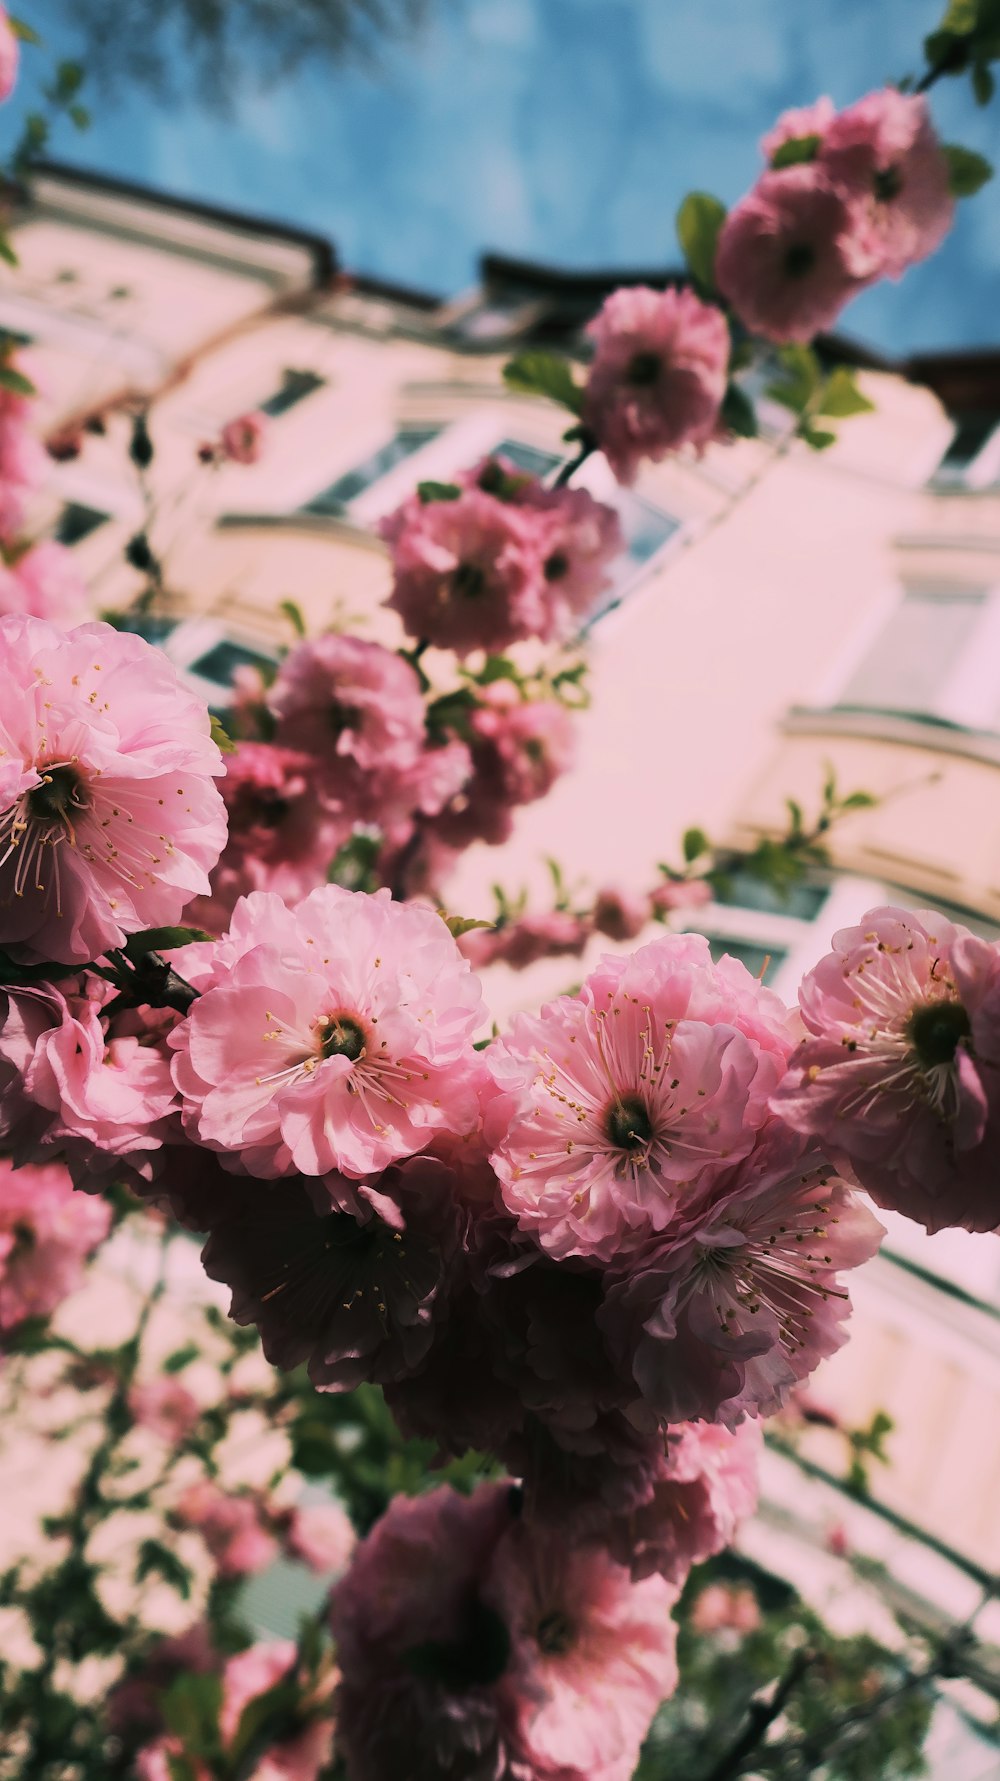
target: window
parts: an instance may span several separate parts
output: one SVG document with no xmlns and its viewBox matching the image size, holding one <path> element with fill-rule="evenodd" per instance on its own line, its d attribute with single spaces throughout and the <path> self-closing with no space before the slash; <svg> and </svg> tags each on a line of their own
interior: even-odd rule
<svg viewBox="0 0 1000 1781">
<path fill-rule="evenodd" d="M 190 671 L 222 687 L 232 686 L 234 673 L 238 668 L 246 666 L 256 667 L 270 674 L 274 667 L 274 659 L 245 646 L 224 639 L 190 664 Z"/>
<path fill-rule="evenodd" d="M 1000 431 L 996 415 L 989 411 L 972 411 L 956 417 L 953 437 L 932 478 L 933 486 L 940 489 L 956 490 L 981 488 L 996 480 L 1000 464 Z"/>
<path fill-rule="evenodd" d="M 431 426 L 419 427 L 400 428 L 394 436 L 359 465 L 347 472 L 303 505 L 302 511 L 333 516 L 343 514 L 351 502 L 366 491 L 398 465 L 435 439 L 441 429 Z"/>
<path fill-rule="evenodd" d="M 802 921 L 813 921 L 826 902 L 830 889 L 825 883 L 803 882 L 790 885 L 784 893 L 746 869 L 738 867 L 727 874 L 726 883 L 715 891 L 716 902 L 728 907 L 740 907 L 765 914 L 791 918 Z"/>
<path fill-rule="evenodd" d="M 996 708 L 1000 693 L 1000 661 L 986 629 L 992 632 L 998 619 L 997 597 L 985 589 L 925 585 L 907 588 L 874 642 L 850 674 L 836 703 L 841 707 L 900 713 L 968 727 L 987 727 L 996 720 Z"/>
<path fill-rule="evenodd" d="M 305 398 L 324 386 L 325 379 L 311 371 L 288 368 L 283 372 L 283 380 L 278 390 L 260 405 L 260 412 L 271 418 L 279 418 Z"/>
<path fill-rule="evenodd" d="M 555 471 L 563 460 L 560 455 L 518 441 L 503 439 L 493 450 L 494 454 L 507 459 L 522 471 L 543 478 Z"/>
<path fill-rule="evenodd" d="M 56 541 L 67 546 L 72 546 L 80 542 L 106 523 L 110 516 L 106 513 L 81 503 L 66 502 L 56 522 L 53 535 Z"/>
<path fill-rule="evenodd" d="M 711 957 L 716 963 L 724 955 L 732 956 L 741 962 L 753 977 L 766 982 L 769 988 L 788 955 L 787 950 L 778 946 L 768 947 L 762 944 L 740 940 L 733 938 L 708 935 Z"/>
</svg>

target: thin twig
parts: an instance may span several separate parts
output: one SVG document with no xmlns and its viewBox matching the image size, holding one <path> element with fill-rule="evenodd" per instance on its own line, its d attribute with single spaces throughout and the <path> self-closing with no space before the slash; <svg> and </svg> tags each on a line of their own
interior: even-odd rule
<svg viewBox="0 0 1000 1781">
<path fill-rule="evenodd" d="M 753 1700 L 749 1705 L 746 1724 L 740 1734 L 707 1775 L 704 1781 L 735 1781 L 744 1771 L 747 1759 L 761 1746 L 770 1727 L 780 1716 L 792 1694 L 814 1662 L 816 1654 L 806 1647 L 795 1654 L 784 1677 L 780 1680 L 769 1700 Z"/>
</svg>

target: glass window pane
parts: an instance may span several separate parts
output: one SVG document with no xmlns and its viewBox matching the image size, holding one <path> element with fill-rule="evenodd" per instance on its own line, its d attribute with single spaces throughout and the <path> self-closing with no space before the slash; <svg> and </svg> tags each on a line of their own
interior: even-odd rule
<svg viewBox="0 0 1000 1781">
<path fill-rule="evenodd" d="M 277 418 L 285 413 L 310 394 L 324 385 L 325 379 L 310 371 L 287 369 L 283 375 L 283 381 L 279 389 L 260 405 L 260 412 L 271 418 Z"/>
<path fill-rule="evenodd" d="M 509 459 L 519 470 L 545 478 L 563 462 L 559 455 L 521 442 L 504 439 L 494 449 L 495 455 Z"/>
<path fill-rule="evenodd" d="M 108 520 L 109 515 L 83 504 L 69 502 L 64 506 L 55 526 L 53 537 L 63 545 L 72 546 L 90 535 Z"/>
<path fill-rule="evenodd" d="M 715 890 L 714 896 L 716 903 L 809 921 L 814 920 L 829 896 L 829 887 L 821 884 L 799 883 L 788 886 L 784 892 L 742 868 L 737 867 L 727 873 L 726 883 Z"/>
<path fill-rule="evenodd" d="M 370 488 L 398 464 L 436 438 L 440 428 L 427 426 L 402 428 L 388 441 L 359 465 L 341 475 L 336 481 L 306 502 L 301 511 L 336 516 L 343 513 L 350 502 Z"/>
<path fill-rule="evenodd" d="M 980 410 L 957 417 L 953 437 L 934 475 L 933 481 L 939 484 L 960 485 L 973 461 L 983 449 L 997 426 L 996 414 Z"/>
<path fill-rule="evenodd" d="M 242 666 L 251 666 L 270 671 L 274 669 L 274 660 L 258 652 L 224 639 L 191 664 L 191 671 L 222 686 L 231 686 L 235 670 Z"/>
<path fill-rule="evenodd" d="M 894 613 L 874 647 L 853 673 L 837 703 L 842 706 L 925 715 L 936 715 L 948 677 L 972 637 L 986 598 L 982 591 L 910 589 Z"/>
<path fill-rule="evenodd" d="M 712 958 L 716 962 L 727 954 L 741 962 L 753 977 L 770 983 L 787 956 L 787 950 L 780 947 L 767 947 L 757 943 L 747 942 L 727 937 L 721 938 L 709 935 L 708 939 Z"/>
</svg>

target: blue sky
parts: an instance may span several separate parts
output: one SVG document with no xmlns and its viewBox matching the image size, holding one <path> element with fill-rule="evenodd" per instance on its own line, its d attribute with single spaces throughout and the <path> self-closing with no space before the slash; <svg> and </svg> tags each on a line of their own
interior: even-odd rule
<svg viewBox="0 0 1000 1781">
<path fill-rule="evenodd" d="M 54 152 L 84 167 L 145 181 L 165 190 L 297 222 L 331 236 L 346 266 L 448 294 L 473 280 L 478 252 L 491 248 L 567 266 L 671 264 L 677 259 L 672 218 L 685 191 L 698 186 L 732 202 L 751 183 L 758 166 L 757 139 L 779 110 L 827 91 L 841 104 L 917 65 L 920 38 L 939 18 L 943 0 L 434 0 L 430 26 L 415 40 L 384 46 L 376 69 L 313 64 L 280 87 L 239 93 L 232 117 L 218 117 L 188 97 L 160 106 L 145 93 L 100 104 L 88 135 L 59 131 Z M 997 343 L 1000 299 L 1000 183 L 964 205 L 951 240 L 934 261 L 858 300 L 845 318 L 848 331 L 887 351 Z M 985 113 L 974 106 L 966 83 L 947 82 L 932 97 L 941 133 L 1000 160 L 1000 101 Z M 22 8 L 63 55 L 75 49 L 72 0 L 22 0 Z"/>
</svg>

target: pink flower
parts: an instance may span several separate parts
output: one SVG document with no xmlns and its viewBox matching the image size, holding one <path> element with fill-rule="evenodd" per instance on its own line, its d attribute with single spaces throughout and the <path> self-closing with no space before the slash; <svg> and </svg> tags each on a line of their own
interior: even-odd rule
<svg viewBox="0 0 1000 1781">
<path fill-rule="evenodd" d="M 512 1519 L 510 1492 L 503 1484 L 483 1484 L 468 1498 L 445 1486 L 415 1499 L 398 1495 L 356 1551 L 351 1567 L 332 1592 L 330 1616 L 342 1678 L 336 1699 L 338 1746 L 354 1781 L 482 1781 L 519 1773 L 507 1766 L 505 1710 L 497 1686 L 509 1660 L 510 1635 L 497 1613 L 480 1599 L 479 1590 L 498 1540 Z"/>
<path fill-rule="evenodd" d="M 242 1182 L 230 1202 L 206 1218 L 212 1232 L 202 1257 L 208 1275 L 233 1287 L 231 1314 L 238 1324 L 256 1323 L 268 1360 L 287 1369 L 307 1361 L 312 1379 L 320 1389 L 351 1390 L 367 1380 L 382 1383 L 413 1373 L 429 1351 L 437 1324 L 446 1313 L 466 1222 L 455 1173 L 432 1157 L 417 1156 L 387 1170 L 370 1188 L 330 1174 L 319 1181 Z"/>
<path fill-rule="evenodd" d="M 53 541 L 43 541 L 34 545 L 8 567 L 0 565 L 0 613 L 23 613 L 49 621 L 61 628 L 71 627 L 84 621 L 89 615 L 90 604 L 86 588 L 71 551 Z"/>
<path fill-rule="evenodd" d="M 703 907 L 713 899 L 712 887 L 707 881 L 700 879 L 671 879 L 667 878 L 657 885 L 651 894 L 651 906 L 654 912 L 661 915 L 668 915 L 679 909 Z"/>
<path fill-rule="evenodd" d="M 11 1136 L 15 1155 L 38 1161 L 54 1150 L 65 1159 L 79 1187 L 103 1186 L 109 1173 L 120 1179 L 152 1177 L 154 1156 L 167 1136 L 167 1122 L 178 1106 L 166 1050 L 166 1033 L 175 1016 L 161 1011 L 131 1009 L 108 1018 L 103 1009 L 114 993 L 103 980 L 91 976 L 10 994 L 0 1036 L 0 1056 L 20 1071 L 22 1094 L 36 1114 L 15 1122 Z"/>
<path fill-rule="evenodd" d="M 210 930 L 224 928 L 238 899 L 256 890 L 270 891 L 293 903 L 326 881 L 328 865 L 351 830 L 350 821 L 336 814 L 316 798 L 321 765 L 314 756 L 266 743 L 242 742 L 228 758 L 221 790 L 228 815 L 228 837 L 221 859 L 212 874 L 210 897 L 196 900 L 186 910 L 187 919 Z"/>
<path fill-rule="evenodd" d="M 716 432 L 727 381 L 730 341 L 725 318 L 719 309 L 704 303 L 689 289 L 659 291 L 640 286 L 614 291 L 587 330 L 595 343 L 595 356 L 586 387 L 583 415 L 585 425 L 595 435 L 617 478 L 624 483 L 632 483 L 644 458 L 658 461 L 685 445 L 702 448 Z"/>
<path fill-rule="evenodd" d="M 200 1419 L 201 1411 L 198 1401 L 186 1386 L 178 1378 L 165 1377 L 136 1383 L 129 1394 L 129 1408 L 135 1423 L 165 1442 L 178 1445 L 191 1431 Z"/>
<path fill-rule="evenodd" d="M 5 9 L 0 8 L 0 103 L 9 99 L 16 85 L 20 56 L 20 47 L 18 38 L 11 24 L 9 16 Z"/>
<path fill-rule="evenodd" d="M 487 1060 L 508 1100 L 508 1130 L 492 1159 L 509 1212 L 554 1256 L 586 1255 L 611 1263 L 654 1231 L 662 1231 L 735 1160 L 749 1151 L 791 1044 L 787 1012 L 732 959 L 714 967 L 705 941 L 696 935 L 660 938 L 628 959 L 605 958 L 575 997 L 562 997 L 535 1016 L 519 1015 L 507 1040 L 492 1049 Z"/>
<path fill-rule="evenodd" d="M 335 1169 L 356 1178 L 368 1175 L 425 1148 L 436 1131 L 471 1129 L 478 1116 L 472 1036 L 481 1018 L 481 989 L 440 918 L 429 909 L 396 903 L 385 890 L 370 896 L 329 885 L 313 892 L 293 910 L 263 892 L 237 904 L 230 933 L 215 949 L 211 982 L 170 1040 L 186 1125 L 202 1144 L 237 1154 L 248 1171 L 266 1177 L 294 1172 L 318 1176 Z M 183 974 L 186 952 L 176 961 Z"/>
<path fill-rule="evenodd" d="M 60 1164 L 16 1169 L 8 1162 L 0 1160 L 0 1332 L 11 1329 L 27 1318 L 48 1316 L 81 1283 L 84 1261 L 108 1235 L 112 1210 L 104 1202 L 75 1194 L 68 1173 Z"/>
<path fill-rule="evenodd" d="M 286 1548 L 289 1554 L 301 1560 L 318 1574 L 341 1573 L 346 1569 L 357 1541 L 353 1526 L 345 1511 L 336 1503 L 299 1504 L 294 1511 L 285 1538 Z"/>
<path fill-rule="evenodd" d="M 855 207 L 849 246 L 850 267 L 858 277 L 900 277 L 907 267 L 935 251 L 952 225 L 954 213 L 947 160 L 933 127 L 925 98 L 888 87 L 872 93 L 837 115 L 825 133 L 820 160 L 831 182 Z"/>
<path fill-rule="evenodd" d="M 690 1569 L 730 1546 L 738 1527 L 756 1508 L 758 1493 L 758 1468 L 762 1437 L 758 1423 L 748 1421 L 733 1431 L 712 1423 L 690 1423 L 671 1428 L 647 1495 L 611 1527 L 608 1543 L 613 1556 L 638 1579 L 656 1572 L 681 1587 Z"/>
<path fill-rule="evenodd" d="M 792 1389 L 843 1343 L 850 1302 L 838 1273 L 859 1265 L 876 1252 L 884 1230 L 856 1197 L 833 1175 L 821 1155 L 775 1125 L 765 1132 L 755 1152 L 715 1187 L 711 1202 L 683 1231 L 646 1248 L 619 1285 L 610 1285 L 599 1318 L 606 1335 L 633 1377 L 643 1402 L 660 1421 L 717 1420 L 732 1428 L 747 1415 L 768 1416 L 780 1409 Z"/>
<path fill-rule="evenodd" d="M 807 1035 L 773 1104 L 784 1122 L 821 1140 L 840 1169 L 849 1170 L 880 1204 L 900 1211 L 934 1231 L 954 1224 L 982 1232 L 1000 1226 L 997 1180 L 1000 1157 L 1000 950 L 936 914 L 887 907 L 869 911 L 859 926 L 836 933 L 832 950 L 804 980 L 799 995 Z"/>
<path fill-rule="evenodd" d="M 515 1725 L 510 1741 L 536 1774 L 558 1776 L 561 1781 L 617 1781 L 632 1774 L 656 1707 L 677 1685 L 676 1628 L 670 1614 L 677 1593 L 662 1577 L 651 1576 L 638 1583 L 599 1546 L 572 1547 L 523 1522 L 506 1532 L 494 1554 L 483 1596 L 509 1630 L 512 1642 L 511 1656 L 501 1684 Z"/>
<path fill-rule="evenodd" d="M 692 1628 L 700 1634 L 710 1636 L 719 1632 L 731 1632 L 743 1635 L 757 1630 L 761 1623 L 761 1614 L 754 1591 L 747 1586 L 739 1586 L 718 1583 L 710 1584 L 700 1592 L 692 1608 L 690 1619 Z"/>
<path fill-rule="evenodd" d="M 223 427 L 220 439 L 220 448 L 223 456 L 231 462 L 249 466 L 258 463 L 263 453 L 267 431 L 267 420 L 260 412 L 251 412 L 235 418 Z"/>
<path fill-rule="evenodd" d="M 459 480 L 463 487 L 474 487 L 542 517 L 545 523 L 538 531 L 538 543 L 548 595 L 553 608 L 556 635 L 567 639 L 589 618 L 611 584 L 608 570 L 625 549 L 619 516 L 613 507 L 595 500 L 586 490 L 577 488 L 547 488 L 538 477 L 520 471 L 511 461 L 499 455 L 483 460 Z"/>
<path fill-rule="evenodd" d="M 197 1529 L 221 1576 L 234 1577 L 251 1575 L 267 1568 L 278 1558 L 280 1549 L 276 1540 L 265 1524 L 260 1506 L 252 1496 L 229 1496 L 215 1484 L 206 1479 L 187 1487 L 175 1505 L 174 1514 L 181 1525 Z"/>
<path fill-rule="evenodd" d="M 525 915 L 488 930 L 472 931 L 462 939 L 463 950 L 477 969 L 499 960 L 516 970 L 525 969 L 546 957 L 580 957 L 593 931 L 587 919 L 564 910 L 553 910 L 535 915 Z"/>
<path fill-rule="evenodd" d="M 576 742 L 573 720 L 567 708 L 554 699 L 525 700 L 510 681 L 493 683 L 482 690 L 481 701 L 470 716 L 471 775 L 441 811 L 432 828 L 436 837 L 457 848 L 480 838 L 495 846 L 508 838 L 512 827 L 512 808 L 546 797 L 555 782 L 572 764 Z"/>
<path fill-rule="evenodd" d="M 596 930 L 618 943 L 624 943 L 638 936 L 651 919 L 651 904 L 648 896 L 639 896 L 617 887 L 605 887 L 596 893 L 593 908 L 593 922 Z"/>
<path fill-rule="evenodd" d="M 715 269 L 717 284 L 749 331 L 779 343 L 806 341 L 833 324 L 846 302 L 863 287 L 849 248 L 853 218 L 849 204 L 817 164 L 806 164 L 763 174 L 752 191 L 732 209 L 720 233 Z"/>
<path fill-rule="evenodd" d="M 788 142 L 818 138 L 816 149 L 817 154 L 835 116 L 835 108 L 830 97 L 821 97 L 811 105 L 785 111 L 760 141 L 761 152 L 768 163 L 772 163 L 776 152 Z M 817 158 L 814 153 L 809 159 Z"/>
<path fill-rule="evenodd" d="M 337 767 L 350 764 L 367 774 L 412 769 L 423 747 L 425 736 L 424 707 L 417 673 L 401 656 L 379 644 L 338 633 L 328 633 L 315 640 L 299 644 L 285 659 L 268 694 L 268 704 L 278 721 L 278 741 L 313 756 L 326 774 L 336 777 Z"/>
<path fill-rule="evenodd" d="M 398 612 L 408 633 L 464 657 L 477 649 L 499 652 L 515 641 L 536 637 L 547 641 L 557 634 L 559 610 L 543 570 L 545 526 L 540 516 L 471 488 L 453 500 L 422 501 L 414 496 L 381 524 L 381 533 L 388 543 L 393 562 L 394 588 L 387 604 Z"/>
<path fill-rule="evenodd" d="M 285 1681 L 293 1691 L 297 1685 L 298 1651 L 293 1641 L 275 1641 L 252 1646 L 227 1660 L 223 1674 L 223 1695 L 218 1722 L 225 1746 L 231 1746 L 238 1733 L 243 1715 L 250 1705 Z M 302 1729 L 279 1737 L 249 1771 L 240 1766 L 248 1781 L 315 1781 L 331 1760 L 334 1725 L 330 1712 L 313 1718 L 317 1703 L 303 1698 Z M 281 1702 L 277 1716 L 286 1723 L 296 1710 Z"/>
<path fill-rule="evenodd" d="M 4 398 L 0 403 L 0 538 L 7 540 L 15 535 L 23 523 L 29 498 L 43 485 L 49 472 L 49 459 L 41 443 L 28 429 L 25 417 L 30 407 L 29 399 L 17 397 L 10 399 Z"/>
<path fill-rule="evenodd" d="M 0 944 L 25 956 L 75 964 L 95 958 L 136 930 L 175 922 L 192 895 L 208 890 L 208 874 L 220 855 L 225 837 L 225 808 L 213 779 L 223 772 L 221 754 L 210 736 L 208 715 L 160 651 L 105 624 L 86 624 L 64 635 L 42 620 L 10 615 L 0 618 Z"/>
</svg>

